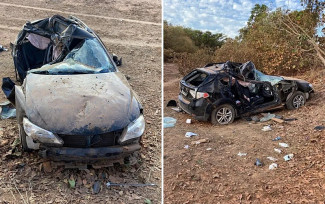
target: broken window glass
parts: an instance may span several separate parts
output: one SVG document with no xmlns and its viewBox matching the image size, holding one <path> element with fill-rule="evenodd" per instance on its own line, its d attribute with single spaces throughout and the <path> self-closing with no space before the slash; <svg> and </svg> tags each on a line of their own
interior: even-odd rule
<svg viewBox="0 0 325 204">
<path fill-rule="evenodd" d="M 258 81 L 267 81 L 271 83 L 272 85 L 272 86 L 276 84 L 282 80 L 285 80 L 281 77 L 277 76 L 273 76 L 267 75 L 255 69 L 255 79 Z"/>
<path fill-rule="evenodd" d="M 29 71 L 30 73 L 45 74 L 53 75 L 64 74 L 91 74 L 102 73 L 115 72 L 116 70 L 106 52 L 100 43 L 95 37 L 90 39 L 85 39 L 71 50 L 64 59 L 63 61 L 58 63 L 45 65 L 38 69 L 34 69 Z"/>
<path fill-rule="evenodd" d="M 95 37 L 90 39 L 87 39 L 83 42 L 78 45 L 65 57 L 64 61 L 70 59 L 80 63 L 97 69 L 101 69 L 101 72 L 110 72 L 115 71 L 115 69 L 111 62 L 102 46 Z"/>
</svg>

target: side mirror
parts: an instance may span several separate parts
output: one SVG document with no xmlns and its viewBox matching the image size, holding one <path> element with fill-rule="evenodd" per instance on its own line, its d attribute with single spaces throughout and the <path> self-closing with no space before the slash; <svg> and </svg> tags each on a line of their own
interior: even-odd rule
<svg viewBox="0 0 325 204">
<path fill-rule="evenodd" d="M 117 66 L 121 66 L 122 64 L 122 58 L 118 59 L 118 56 L 114 54 L 113 55 L 113 60 L 116 65 Z"/>
</svg>

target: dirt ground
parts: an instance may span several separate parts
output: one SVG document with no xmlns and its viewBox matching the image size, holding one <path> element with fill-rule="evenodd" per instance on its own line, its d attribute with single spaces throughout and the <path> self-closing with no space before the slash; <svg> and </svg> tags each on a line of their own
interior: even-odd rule
<svg viewBox="0 0 325 204">
<path fill-rule="evenodd" d="M 182 77 L 178 72 L 176 64 L 164 64 L 164 116 L 177 118 L 176 126 L 172 128 L 164 128 L 164 203 L 324 203 L 325 199 L 324 191 L 325 187 L 325 130 L 321 131 L 314 130 L 315 126 L 325 125 L 325 84 L 325 77 L 321 76 L 313 82 L 316 91 L 315 95 L 305 106 L 298 110 L 291 111 L 284 109 L 273 112 L 286 118 L 297 118 L 298 120 L 281 124 L 274 122 L 254 123 L 241 119 L 236 119 L 233 124 L 225 126 L 213 126 L 208 122 L 199 122 L 185 113 L 178 113 L 165 106 L 172 99 L 177 100 L 179 81 Z M 269 165 L 274 162 L 266 158 L 273 157 L 277 159 L 278 168 L 274 170 L 269 170 Z M 191 146 L 191 141 L 208 138 L 210 142 Z M 261 168 L 254 165 L 257 157 L 265 164 Z M 189 131 L 199 134 L 191 138 L 186 138 L 185 133 Z M 283 156 L 294 153 L 293 159 L 289 161 L 284 161 Z M 266 132 L 260 130 L 266 125 L 271 125 L 272 131 Z M 279 142 L 290 144 L 288 148 L 279 147 Z M 185 124 L 186 118 L 192 118 L 192 124 Z M 281 136 L 281 141 L 272 141 L 276 136 Z M 274 151 L 274 147 L 283 150 L 280 154 Z M 239 152 L 248 154 L 245 156 L 237 156 Z M 188 150 L 183 147 L 189 145 Z M 298 77 L 305 78 L 303 75 Z"/>
<path fill-rule="evenodd" d="M 142 100 L 146 122 L 146 130 L 142 142 L 142 148 L 137 158 L 140 162 L 134 166 L 119 166 L 97 169 L 80 170 L 74 169 L 67 169 L 50 167 L 51 173 L 44 172 L 44 168 L 47 163 L 35 153 L 30 154 L 24 153 L 20 156 L 6 157 L 7 152 L 11 149 L 11 145 L 18 136 L 18 132 L 15 119 L 1 120 L 0 125 L 0 203 L 145 203 L 160 203 L 161 199 L 161 107 L 161 0 L 149 1 L 144 0 L 128 1 L 116 0 L 112 1 L 90 0 L 70 0 L 66 1 L 60 0 L 1 0 L 0 5 L 0 44 L 8 48 L 10 43 L 14 41 L 19 31 L 25 22 L 44 18 L 56 14 L 67 16 L 71 14 L 81 19 L 99 35 L 109 50 L 123 58 L 123 65 L 119 70 L 130 78 L 129 82 Z M 14 67 L 10 52 L 0 52 L 0 78 L 9 76 L 14 79 Z M 113 182 L 140 183 L 144 182 L 155 183 L 159 187 L 114 187 L 106 188 L 105 183 L 109 180 Z M 101 191 L 97 194 L 92 194 L 92 187 L 95 181 L 101 181 Z M 68 179 L 76 180 L 76 188 L 68 188 Z M 4 94 L 0 94 L 0 101 L 6 101 Z"/>
</svg>

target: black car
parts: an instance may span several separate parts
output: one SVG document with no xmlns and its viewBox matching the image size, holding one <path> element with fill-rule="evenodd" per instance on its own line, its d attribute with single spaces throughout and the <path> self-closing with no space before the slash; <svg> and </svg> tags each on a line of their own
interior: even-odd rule
<svg viewBox="0 0 325 204">
<path fill-rule="evenodd" d="M 139 141 L 144 132 L 145 126 L 142 106 L 136 94 L 132 89 L 124 75 L 116 68 L 122 62 L 109 53 L 96 33 L 76 17 L 65 18 L 58 15 L 40 20 L 26 23 L 12 46 L 12 52 L 18 84 L 16 85 L 8 78 L 4 78 L 2 87 L 7 97 L 15 106 L 17 110 L 17 119 L 22 146 L 25 151 L 40 150 L 42 156 L 63 161 L 82 161 L 88 162 L 100 160 L 117 160 L 128 155 L 141 148 Z"/>
<path fill-rule="evenodd" d="M 305 104 L 306 100 L 310 98 L 310 94 L 314 92 L 311 84 L 303 80 L 278 76 L 272 76 L 264 74 L 256 69 L 253 63 L 249 61 L 245 63 L 238 63 L 228 61 L 224 63 L 211 63 L 202 68 L 197 68 L 182 79 L 180 83 L 179 104 L 182 110 L 193 116 L 199 120 L 206 121 L 211 120 L 212 124 L 228 124 L 233 122 L 235 117 L 260 112 L 267 110 L 284 106 L 289 109 L 297 109 Z"/>
</svg>

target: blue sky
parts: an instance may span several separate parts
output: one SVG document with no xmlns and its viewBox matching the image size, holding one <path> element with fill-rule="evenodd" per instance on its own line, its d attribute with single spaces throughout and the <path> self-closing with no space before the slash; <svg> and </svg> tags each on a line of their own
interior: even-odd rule
<svg viewBox="0 0 325 204">
<path fill-rule="evenodd" d="M 302 9 L 300 2 L 300 0 L 191 0 L 164 0 L 164 20 L 166 20 L 174 25 L 180 25 L 203 31 L 210 31 L 213 33 L 221 33 L 225 34 L 229 37 L 235 37 L 238 33 L 239 29 L 245 26 L 250 14 L 251 9 L 253 8 L 255 4 L 266 4 L 272 11 L 279 7 L 292 10 L 298 10 Z"/>
</svg>

